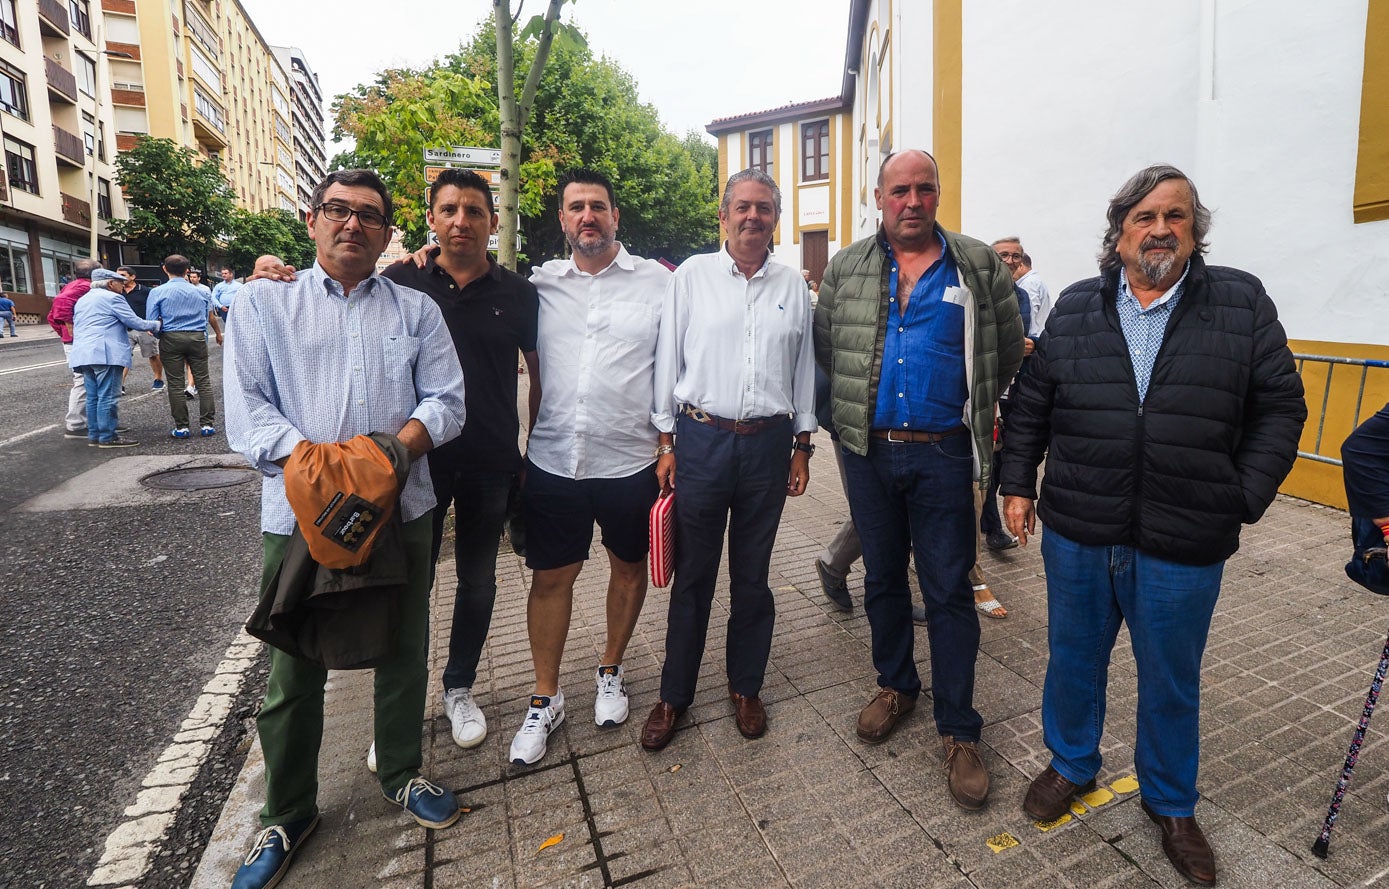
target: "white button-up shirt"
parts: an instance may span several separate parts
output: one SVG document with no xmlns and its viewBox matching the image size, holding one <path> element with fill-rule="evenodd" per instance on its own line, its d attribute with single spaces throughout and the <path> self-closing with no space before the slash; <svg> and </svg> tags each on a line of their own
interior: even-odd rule
<svg viewBox="0 0 1389 889">
<path fill-rule="evenodd" d="M 799 271 L 769 260 L 750 278 L 744 277 L 724 245 L 717 253 L 694 256 L 682 263 L 673 276 L 663 310 L 656 360 L 656 395 L 651 420 L 661 432 L 672 432 L 681 405 L 688 404 L 714 415 L 732 420 L 791 415 L 795 432 L 813 432 L 817 427 L 814 411 L 814 370 L 811 295 Z"/>
<path fill-rule="evenodd" d="M 1046 320 L 1051 310 L 1051 297 L 1048 288 L 1033 269 L 1024 275 L 1015 282 L 1028 296 L 1031 311 L 1029 328 L 1025 335 L 1032 338 L 1038 337 L 1044 329 Z"/>
<path fill-rule="evenodd" d="M 540 295 L 537 346 L 543 394 L 537 421 L 528 438 L 528 457 L 534 465 L 551 474 L 576 479 L 627 477 L 653 463 L 657 432 L 650 419 L 657 334 L 670 272 L 657 261 L 633 257 L 621 246 L 612 264 L 594 276 L 581 270 L 570 260 L 553 260 L 533 269 L 531 280 Z"/>
</svg>

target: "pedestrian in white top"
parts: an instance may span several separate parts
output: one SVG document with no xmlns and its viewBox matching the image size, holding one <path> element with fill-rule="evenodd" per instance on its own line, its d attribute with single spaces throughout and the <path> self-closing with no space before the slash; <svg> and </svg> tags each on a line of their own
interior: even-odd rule
<svg viewBox="0 0 1389 889">
<path fill-rule="evenodd" d="M 533 764 L 545 755 L 549 735 L 565 718 L 565 697 L 559 685 L 560 664 L 572 612 L 574 583 L 590 550 L 594 522 L 599 525 L 610 568 L 606 605 L 608 638 L 596 674 L 595 722 L 600 728 L 621 725 L 630 713 L 622 663 L 647 591 L 648 515 L 660 489 L 654 472 L 657 432 L 650 418 L 657 333 L 670 272 L 658 262 L 631 256 L 616 239 L 619 217 L 611 182 L 598 172 L 577 168 L 560 177 L 559 220 L 573 253 L 571 260 L 553 260 L 535 269 L 531 278 L 540 299 L 537 346 L 543 390 L 536 426 L 530 431 L 523 501 L 527 535 L 526 563 L 533 571 L 526 616 L 536 679 L 524 720 L 511 745 L 508 758 L 515 764 Z"/>
<path fill-rule="evenodd" d="M 773 596 L 768 583 L 770 558 L 786 497 L 803 494 L 809 478 L 810 434 L 816 429 L 811 299 L 799 270 L 771 261 L 770 244 L 782 209 L 779 189 L 767 174 L 749 168 L 730 177 L 718 214 L 728 238 L 719 252 L 691 257 L 676 270 L 663 311 L 656 360 L 656 395 L 651 418 L 661 433 L 657 475 L 664 487 L 678 487 L 675 509 L 675 577 L 671 593 L 661 694 L 643 729 L 642 747 L 659 751 L 671 741 L 678 717 L 693 701 L 727 526 L 729 541 L 730 612 L 726 644 L 727 677 L 738 729 L 747 739 L 762 736 L 767 716 L 759 697 L 769 656 L 775 613 Z"/>
</svg>

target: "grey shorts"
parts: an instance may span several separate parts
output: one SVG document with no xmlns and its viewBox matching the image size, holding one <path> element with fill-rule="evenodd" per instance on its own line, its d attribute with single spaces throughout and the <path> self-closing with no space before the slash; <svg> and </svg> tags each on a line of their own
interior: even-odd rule
<svg viewBox="0 0 1389 889">
<path fill-rule="evenodd" d="M 151 358 L 158 357 L 159 353 L 158 348 L 158 342 L 151 332 L 144 331 L 129 331 L 132 346 L 138 345 L 142 356 L 147 359 Z"/>
</svg>

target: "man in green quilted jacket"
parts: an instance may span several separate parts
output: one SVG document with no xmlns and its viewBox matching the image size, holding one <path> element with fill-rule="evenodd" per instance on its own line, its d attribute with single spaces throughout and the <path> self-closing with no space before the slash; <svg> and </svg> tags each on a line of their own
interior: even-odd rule
<svg viewBox="0 0 1389 889">
<path fill-rule="evenodd" d="M 862 541 L 866 574 L 864 606 L 872 629 L 872 653 L 880 689 L 858 716 L 858 736 L 867 743 L 884 742 L 899 719 L 913 709 L 922 687 L 914 656 L 914 634 L 907 577 L 909 552 L 913 549 L 928 622 L 935 723 L 942 737 L 946 776 L 952 797 L 965 809 L 980 809 L 986 803 L 990 779 L 978 749 L 982 718 L 973 705 L 975 666 L 980 631 L 968 574 L 975 560 L 975 489 L 986 489 L 991 468 L 994 407 L 1001 389 L 1021 365 L 1024 333 L 1009 270 L 987 244 L 943 229 L 935 221 L 941 193 L 936 160 L 925 151 L 909 150 L 888 155 L 880 169 L 875 196 L 883 221 L 878 231 L 834 255 L 825 274 L 814 325 L 817 360 L 831 377 L 831 411 L 839 433 L 852 517 Z"/>
</svg>

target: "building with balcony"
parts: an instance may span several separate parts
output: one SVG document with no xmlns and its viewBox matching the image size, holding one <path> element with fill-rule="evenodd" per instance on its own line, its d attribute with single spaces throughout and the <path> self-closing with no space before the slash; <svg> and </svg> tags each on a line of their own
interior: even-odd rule
<svg viewBox="0 0 1389 889">
<path fill-rule="evenodd" d="M 112 146 L 107 136 L 114 131 L 111 105 L 104 94 L 108 78 L 108 52 L 102 38 L 101 10 L 87 0 L 39 0 L 35 3 L 0 0 L 0 137 L 5 175 L 0 178 L 0 287 L 16 300 L 20 314 L 42 316 L 75 261 L 95 253 L 107 260 L 111 251 L 108 220 L 126 214 L 119 190 L 113 188 Z"/>
<path fill-rule="evenodd" d="M 255 211 L 276 208 L 297 212 L 292 101 L 293 85 L 286 71 L 238 0 L 102 0 L 111 45 L 127 49 L 131 58 L 112 61 L 112 91 L 118 148 L 129 148 L 140 135 L 169 138 L 219 162 L 242 207 Z"/>
<path fill-rule="evenodd" d="M 296 190 L 299 216 L 304 219 L 311 208 L 311 199 L 314 188 L 327 174 L 326 138 L 322 94 L 317 76 L 310 67 L 302 51 L 296 47 L 272 47 L 282 66 L 289 71 L 293 84 L 292 94 L 293 102 L 292 112 Z"/>
</svg>

